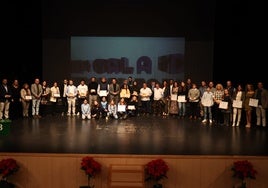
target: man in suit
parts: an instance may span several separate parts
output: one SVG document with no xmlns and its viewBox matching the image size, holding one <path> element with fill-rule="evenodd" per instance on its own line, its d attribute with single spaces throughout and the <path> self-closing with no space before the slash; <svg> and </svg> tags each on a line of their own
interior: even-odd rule
<svg viewBox="0 0 268 188">
<path fill-rule="evenodd" d="M 35 118 L 41 118 L 41 116 L 39 114 L 40 105 L 42 92 L 42 84 L 41 86 L 39 78 L 35 78 L 34 82 L 35 83 L 31 84 L 32 102 L 32 116 Z"/>
<path fill-rule="evenodd" d="M 112 100 L 116 101 L 115 102 L 116 105 L 119 101 L 120 86 L 117 82 L 116 78 L 112 78 L 111 84 L 109 86 L 109 102 Z"/>
<path fill-rule="evenodd" d="M 9 119 L 9 109 L 10 103 L 12 99 L 12 94 L 10 86 L 7 85 L 8 81 L 5 77 L 2 81 L 2 84 L 0 86 L 0 120 L 4 119 L 2 118 Z"/>
</svg>

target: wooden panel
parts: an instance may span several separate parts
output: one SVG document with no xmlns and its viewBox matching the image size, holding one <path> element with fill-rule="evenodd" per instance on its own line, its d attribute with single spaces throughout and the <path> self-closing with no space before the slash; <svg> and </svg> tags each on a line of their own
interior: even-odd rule
<svg viewBox="0 0 268 188">
<path fill-rule="evenodd" d="M 109 188 L 144 188 L 144 166 L 142 165 L 121 164 L 111 164 L 109 170 L 109 181 L 108 186 L 109 184 Z"/>
<path fill-rule="evenodd" d="M 92 180 L 96 188 L 119 188 L 140 188 L 142 183 L 147 188 L 152 188 L 153 182 L 129 182 L 113 182 L 113 185 L 109 184 L 110 180 L 110 164 L 116 164 L 120 166 L 115 166 L 115 172 L 122 173 L 122 169 L 127 172 L 132 169 L 134 172 L 139 169 L 141 170 L 145 164 L 156 158 L 161 158 L 166 161 L 170 169 L 167 174 L 168 178 L 161 181 L 164 188 L 216 188 L 221 188 L 232 187 L 239 183 L 239 179 L 232 177 L 231 167 L 234 161 L 241 160 L 247 160 L 251 161 L 258 173 L 255 180 L 251 179 L 247 180 L 248 188 L 266 188 L 268 176 L 268 156 L 262 156 L 184 156 L 178 155 L 174 156 L 166 155 L 131 155 L 82 154 L 47 154 L 43 153 L 38 154 L 30 153 L 0 153 L 0 160 L 11 157 L 16 159 L 21 168 L 18 172 L 11 176 L 9 180 L 19 188 L 57 188 L 61 187 L 68 188 L 77 188 L 87 184 L 87 179 L 84 172 L 80 168 L 81 159 L 85 156 L 89 155 L 93 157 L 102 164 L 102 171 Z M 135 178 L 139 179 L 140 175 Z"/>
</svg>

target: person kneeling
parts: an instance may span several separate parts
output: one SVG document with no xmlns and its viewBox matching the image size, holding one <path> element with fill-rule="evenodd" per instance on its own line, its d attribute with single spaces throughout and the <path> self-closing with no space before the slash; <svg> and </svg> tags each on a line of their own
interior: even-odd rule
<svg viewBox="0 0 268 188">
<path fill-rule="evenodd" d="M 82 104 L 81 106 L 82 118 L 83 119 L 87 119 L 85 118 L 90 119 L 91 119 L 91 111 L 90 106 L 87 100 L 88 99 L 85 99 Z"/>
</svg>

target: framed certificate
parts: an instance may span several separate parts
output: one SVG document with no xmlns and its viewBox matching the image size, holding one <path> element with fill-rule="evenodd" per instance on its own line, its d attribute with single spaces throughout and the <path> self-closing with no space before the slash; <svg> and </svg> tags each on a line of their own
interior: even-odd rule
<svg viewBox="0 0 268 188">
<path fill-rule="evenodd" d="M 219 108 L 222 109 L 228 109 L 228 102 L 224 101 L 221 101 L 219 105 Z"/>
<path fill-rule="evenodd" d="M 184 95 L 179 95 L 177 100 L 179 101 L 177 102 L 186 102 L 186 96 Z"/>
<path fill-rule="evenodd" d="M 242 108 L 242 101 L 240 100 L 233 100 L 232 106 L 235 108 Z"/>
<path fill-rule="evenodd" d="M 258 107 L 258 99 L 250 98 L 249 101 L 249 106 L 256 107 Z"/>
<path fill-rule="evenodd" d="M 126 105 L 118 105 L 118 107 L 117 111 L 120 112 L 125 112 L 126 110 Z"/>
<path fill-rule="evenodd" d="M 105 90 L 100 90 L 99 92 L 99 96 L 102 96 L 100 97 L 105 96 L 106 98 L 107 94 L 107 91 Z"/>
</svg>

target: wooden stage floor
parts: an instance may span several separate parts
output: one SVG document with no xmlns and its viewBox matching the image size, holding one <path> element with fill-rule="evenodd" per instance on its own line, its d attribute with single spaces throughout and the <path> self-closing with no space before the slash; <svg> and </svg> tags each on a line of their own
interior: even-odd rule
<svg viewBox="0 0 268 188">
<path fill-rule="evenodd" d="M 110 120 L 100 119 L 82 120 L 81 117 L 51 116 L 50 115 L 39 119 L 27 118 L 29 119 L 18 119 L 11 122 L 9 134 L 0 136 L 0 152 L 33 153 L 66 153 L 109 154 L 127 154 L 160 155 L 235 155 L 264 156 L 268 156 L 268 128 L 252 126 L 251 128 L 214 125 L 206 125 L 202 124 L 200 119 L 196 120 L 182 119 L 175 117 L 159 117 L 149 116 L 131 117 L 125 120 L 121 120 L 109 119 Z"/>
</svg>

